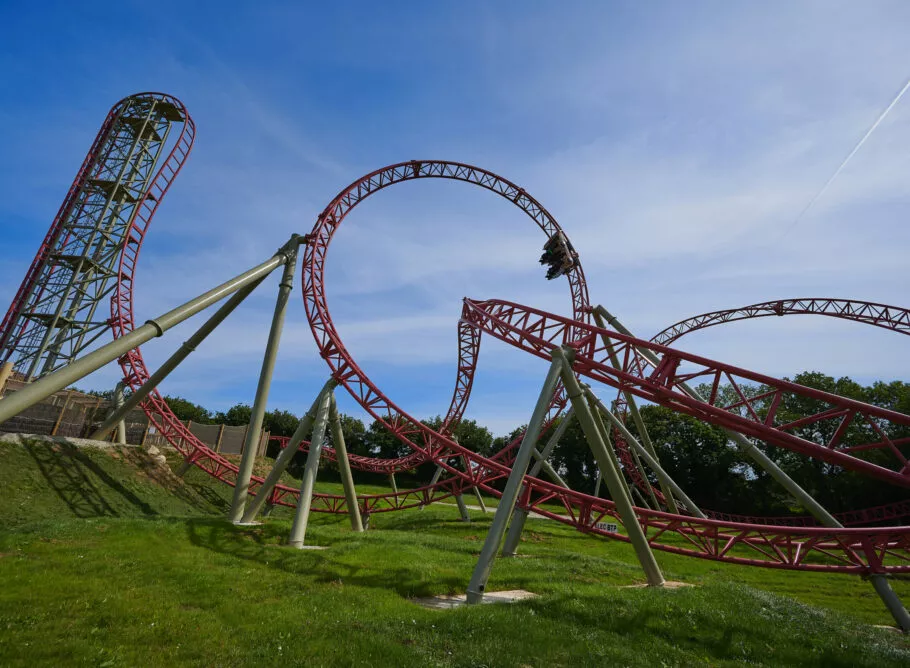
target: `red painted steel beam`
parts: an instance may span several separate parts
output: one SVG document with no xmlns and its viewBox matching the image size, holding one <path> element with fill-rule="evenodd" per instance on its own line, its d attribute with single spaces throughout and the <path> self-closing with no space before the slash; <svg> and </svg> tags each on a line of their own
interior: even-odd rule
<svg viewBox="0 0 910 668">
<path fill-rule="evenodd" d="M 332 325 L 323 291 L 325 251 L 341 215 L 369 193 L 399 181 L 420 177 L 425 169 L 442 178 L 473 180 L 515 201 L 546 229 L 548 214 L 521 190 L 487 172 L 456 163 L 412 162 L 377 171 L 343 191 L 317 221 L 317 234 L 307 246 L 304 297 L 314 336 L 336 379 L 345 385 L 362 407 L 422 457 L 421 461 L 433 461 L 448 471 L 452 477 L 433 486 L 391 494 L 359 496 L 363 512 L 385 512 L 424 505 L 454 495 L 469 484 L 499 496 L 492 483 L 508 476 L 510 469 L 503 461 L 479 456 L 409 416 L 376 388 L 349 356 Z M 638 520 L 645 526 L 654 549 L 707 559 L 775 568 L 856 573 L 910 572 L 910 527 L 891 527 L 879 529 L 830 529 L 818 527 L 759 526 L 720 520 L 701 520 L 637 508 Z M 611 502 L 575 492 L 535 478 L 528 478 L 524 504 L 532 510 L 585 532 L 627 541 L 622 531 L 608 531 L 600 522 L 606 518 L 621 527 L 622 523 Z M 236 481 L 236 467 L 200 442 L 173 415 L 157 391 L 143 405 L 155 427 L 193 463 L 228 485 Z M 595 330 L 585 323 L 587 312 L 576 305 L 587 304 L 587 290 L 580 275 L 570 282 L 576 320 L 555 323 L 548 313 L 538 312 L 523 322 L 533 336 L 545 336 L 551 345 L 571 342 L 581 353 L 595 354 Z M 132 281 L 136 256 L 124 263 L 124 292 L 118 298 L 118 320 L 124 329 L 131 325 Z M 149 376 L 137 350 L 120 359 L 129 382 L 136 388 Z M 312 505 L 316 512 L 346 513 L 345 498 L 337 495 L 316 495 Z M 271 502 L 294 506 L 298 491 L 279 484 L 272 493 Z M 471 323 L 467 324 L 506 340 L 509 327 L 506 323 Z M 453 405 L 463 404 L 471 386 L 466 381 L 453 394 Z M 670 363 L 663 370 L 663 379 L 672 382 L 677 366 Z M 455 457 L 468 463 L 464 472 L 450 462 Z M 544 502 L 560 504 L 565 512 L 555 512 Z M 255 477 L 251 484 L 253 493 L 262 481 Z"/>
<path fill-rule="evenodd" d="M 578 348 L 573 367 L 579 374 L 721 427 L 761 439 L 770 444 L 810 456 L 847 469 L 860 471 L 902 486 L 910 486 L 910 464 L 901 449 L 910 439 L 889 439 L 879 426 L 883 421 L 910 427 L 910 416 L 701 357 L 515 303 L 497 300 L 478 302 L 466 299 L 461 318 L 497 338 L 545 359 L 550 359 L 549 350 L 560 344 L 567 330 L 587 332 L 586 344 Z M 736 404 L 747 407 L 747 415 L 729 412 L 730 406 L 718 404 L 716 394 L 706 403 L 694 399 L 679 389 L 679 383 L 703 378 L 717 387 L 721 381 L 738 387 L 737 382 L 759 384 L 769 387 L 774 397 L 767 415 L 758 415 L 755 398 L 747 400 L 740 392 L 741 401 Z M 823 444 L 809 441 L 790 432 L 796 425 L 820 424 L 834 420 L 839 422 L 847 417 L 854 422 L 868 424 L 875 440 L 859 445 L 841 443 L 839 428 L 831 440 Z M 827 408 L 796 423 L 780 424 L 776 420 L 777 397 L 796 397 L 821 402 Z M 888 451 L 896 461 L 891 469 L 862 459 L 850 453 L 868 449 Z M 610 364 L 607 350 L 599 337 L 609 340 L 621 362 L 621 369 L 615 369 Z M 654 368 L 639 350 L 648 350 L 661 358 Z"/>
<path fill-rule="evenodd" d="M 897 306 L 857 300 L 811 297 L 768 301 L 737 308 L 721 310 L 702 314 L 680 321 L 663 330 L 650 339 L 654 343 L 669 345 L 692 332 L 726 323 L 762 317 L 793 315 L 822 315 L 876 326 L 910 336 L 910 309 Z M 900 519 L 910 515 L 910 501 L 839 513 L 834 516 L 846 526 Z M 708 517 L 754 523 L 800 526 L 818 525 L 814 517 L 806 516 L 764 517 L 732 514 L 701 508 Z M 617 429 L 613 431 L 618 454 L 634 484 L 644 491 L 648 489 L 633 463 L 629 447 Z M 615 405 L 617 414 L 624 422 L 626 415 L 625 397 L 618 391 Z M 662 495 L 655 490 L 662 503 Z"/>
</svg>

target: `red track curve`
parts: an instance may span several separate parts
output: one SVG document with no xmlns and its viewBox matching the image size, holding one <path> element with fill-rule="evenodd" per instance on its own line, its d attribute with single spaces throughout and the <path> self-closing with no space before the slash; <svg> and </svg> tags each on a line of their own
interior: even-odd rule
<svg viewBox="0 0 910 668">
<path fill-rule="evenodd" d="M 340 193 L 318 219 L 305 251 L 304 267 L 319 267 L 317 280 L 304 281 L 304 285 L 322 285 L 322 264 L 313 260 L 324 255 L 310 253 L 327 221 L 337 221 L 331 231 L 357 203 L 373 193 L 394 183 L 419 178 L 446 178 L 474 183 L 509 199 L 527 213 L 549 237 L 562 229 L 540 204 L 516 185 L 485 170 L 461 164 L 436 161 L 410 162 L 380 169 L 354 182 Z M 112 319 L 115 338 L 133 329 L 133 284 L 137 258 L 147 227 L 155 208 L 183 163 L 189 148 L 182 152 L 176 151 L 182 145 L 183 133 L 175 148 L 153 181 L 153 187 L 161 188 L 161 194 L 150 204 L 147 199 L 141 203 L 144 215 L 129 233 L 130 246 L 121 263 L 118 287 L 112 299 Z M 236 482 L 237 466 L 211 449 L 191 433 L 172 412 L 156 389 L 141 404 L 154 427 L 189 461 L 223 482 L 232 485 Z M 424 505 L 461 492 L 469 483 L 457 476 L 434 485 L 387 495 L 370 495 L 361 497 L 365 512 L 380 512 Z M 458 424 L 468 400 L 479 348 L 479 338 L 473 328 L 459 328 L 459 363 L 455 391 L 441 431 L 446 434 Z M 429 459 L 425 452 L 417 451 L 411 455 L 389 460 L 351 455 L 351 464 L 360 470 L 388 473 L 412 468 Z M 135 390 L 151 376 L 138 348 L 119 359 L 126 384 Z M 575 316 L 584 319 L 589 308 L 586 285 L 581 267 L 577 266 L 568 274 Z M 315 494 L 313 510 L 324 512 L 344 512 L 344 498 L 340 496 Z M 272 493 L 271 502 L 288 503 L 299 494 L 295 489 L 278 484 Z M 554 395 L 548 417 L 548 424 L 558 415 L 566 401 L 562 387 Z M 194 127 L 182 103 L 172 99 L 188 118 L 190 147 Z M 254 493 L 263 480 L 254 475 L 249 489 Z M 335 459 L 334 449 L 326 447 L 324 451 L 326 458 Z M 463 466 L 471 466 L 466 458 Z"/>
<path fill-rule="evenodd" d="M 910 336 L 910 309 L 872 302 L 826 298 L 798 298 L 769 301 L 742 307 L 700 314 L 673 324 L 651 338 L 651 342 L 668 346 L 689 333 L 725 323 L 761 317 L 792 315 L 822 315 L 876 326 Z M 860 525 L 900 519 L 910 515 L 910 500 L 840 513 L 834 516 L 845 525 Z M 709 517 L 740 522 L 796 526 L 817 526 L 817 521 L 811 516 L 766 517 L 741 515 L 702 509 Z M 617 429 L 613 432 L 618 455 L 634 484 L 644 492 L 648 489 L 633 461 L 628 445 Z M 617 392 L 616 411 L 621 420 L 626 418 L 625 399 L 622 392 Z M 655 488 L 655 493 L 663 503 L 663 495 Z"/>
<path fill-rule="evenodd" d="M 664 345 L 669 345 L 688 333 L 724 323 L 760 317 L 800 314 L 821 315 L 864 323 L 910 335 L 910 310 L 900 307 L 863 301 L 825 298 L 801 298 L 769 301 L 733 309 L 722 310 L 694 316 L 674 324 L 652 337 L 652 342 Z"/>
<path fill-rule="evenodd" d="M 840 529 L 757 526 L 719 520 L 701 520 L 641 509 L 635 509 L 654 549 L 703 558 L 774 568 L 855 573 L 910 572 L 910 528 Z M 325 256 L 331 235 L 352 200 L 365 196 L 363 179 L 337 197 L 319 220 L 304 254 L 304 303 L 320 350 L 338 380 L 345 385 L 366 410 L 427 460 L 432 459 L 454 476 L 436 485 L 393 495 L 367 495 L 360 498 L 365 513 L 419 506 L 452 495 L 468 484 L 499 495 L 489 484 L 508 475 L 511 469 L 499 462 L 477 455 L 404 413 L 375 387 L 350 358 L 331 324 L 322 284 Z M 587 313 L 577 311 L 575 320 L 527 309 L 523 331 L 502 318 L 503 313 L 482 315 L 484 311 L 466 299 L 463 323 L 547 358 L 551 346 L 574 341 L 585 373 L 606 381 L 610 373 L 595 359 L 597 330 L 586 323 Z M 606 517 L 622 524 L 611 502 L 574 492 L 535 478 L 526 478 L 520 505 L 584 531 L 627 541 L 625 534 L 608 532 L 596 525 Z M 234 484 L 237 468 L 189 434 L 156 391 L 142 404 L 155 426 L 191 461 L 224 482 Z M 383 181 L 388 169 L 399 181 L 418 177 L 432 165 L 455 170 L 452 175 L 437 174 L 443 178 L 459 178 L 458 174 L 495 178 L 486 171 L 454 163 L 423 163 L 411 162 L 377 171 L 365 178 L 377 179 L 377 189 L 391 184 Z M 112 306 L 119 335 L 132 328 L 132 281 L 136 255 L 122 265 L 123 290 L 117 291 Z M 137 388 L 149 376 L 137 349 L 119 360 L 130 386 Z M 315 495 L 312 509 L 321 512 L 346 512 L 343 496 Z M 274 503 L 293 505 L 297 491 L 281 485 L 271 495 Z M 672 383 L 678 369 L 661 364 L 655 379 Z M 515 186 L 500 179 L 515 191 L 508 190 L 515 202 L 538 204 Z M 582 294 L 587 304 L 587 291 L 582 282 L 573 284 L 573 305 Z M 868 413 L 866 406 L 853 401 L 846 409 L 851 415 Z M 686 355 L 666 348 L 665 360 L 680 359 Z M 466 461 L 462 472 L 448 462 L 455 456 Z M 859 458 L 832 450 L 830 458 L 851 460 Z M 564 511 L 555 512 L 543 503 L 559 503 Z M 531 217 L 547 215 L 541 206 Z M 137 230 L 137 250 L 141 242 L 143 230 Z M 514 316 L 522 307 L 508 305 Z M 251 488 L 255 491 L 262 479 L 254 479 Z M 884 468 L 884 475 L 903 477 Z M 723 417 L 707 411 L 719 423 Z M 626 358 L 635 356 L 626 345 Z M 671 390 L 666 384 L 658 393 Z"/>
</svg>

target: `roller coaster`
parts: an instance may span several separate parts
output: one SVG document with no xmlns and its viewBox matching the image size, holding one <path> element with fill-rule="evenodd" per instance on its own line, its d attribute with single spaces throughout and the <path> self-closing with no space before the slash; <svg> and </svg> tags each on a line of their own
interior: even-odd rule
<svg viewBox="0 0 910 668">
<path fill-rule="evenodd" d="M 765 453 L 774 447 L 904 488 L 910 487 L 910 416 L 691 354 L 673 346 L 689 332 L 741 319 L 799 314 L 841 318 L 910 334 L 910 311 L 901 307 L 851 300 L 810 298 L 779 300 L 700 315 L 675 324 L 649 340 L 636 337 L 606 309 L 591 302 L 579 255 L 553 216 L 531 195 L 509 180 L 479 167 L 442 160 L 412 160 L 384 167 L 355 180 L 330 201 L 307 234 L 294 236 L 262 263 L 137 328 L 132 311 L 138 258 L 151 218 L 192 148 L 193 122 L 180 101 L 158 94 L 143 94 L 177 108 L 183 132 L 157 172 L 146 171 L 145 186 L 129 195 L 135 213 L 113 243 L 117 256 L 115 289 L 97 292 L 93 305 L 109 298 L 111 341 L 58 367 L 47 365 L 38 380 L 0 401 L 0 423 L 109 362 L 119 363 L 130 397 L 95 433 L 102 437 L 133 407 L 140 406 L 156 429 L 183 455 L 185 462 L 234 487 L 231 521 L 254 522 L 264 508 L 283 505 L 297 508 L 290 544 L 303 547 L 309 512 L 349 514 L 355 531 L 370 514 L 421 507 L 477 489 L 501 499 L 466 594 L 470 604 L 482 600 L 496 554 L 515 554 L 527 513 L 536 513 L 587 534 L 632 543 L 650 586 L 664 584 L 653 550 L 755 567 L 861 575 L 869 579 L 903 630 L 910 630 L 910 619 L 887 579 L 910 572 L 910 525 L 877 526 L 882 522 L 898 522 L 910 515 L 910 501 L 831 515 Z M 325 269 L 333 236 L 352 209 L 380 190 L 417 179 L 446 179 L 485 188 L 520 208 L 544 236 L 541 264 L 548 264 L 546 279 L 566 279 L 572 316 L 562 316 L 509 301 L 464 299 L 457 324 L 458 360 L 453 395 L 441 426 L 435 430 L 408 414 L 369 378 L 347 349 L 333 323 L 326 294 Z M 266 478 L 252 475 L 254 447 L 246 447 L 239 466 L 203 444 L 174 415 L 156 387 L 272 272 L 282 266 L 282 278 L 254 404 L 251 433 L 257 433 L 267 402 L 272 370 L 299 258 L 304 311 L 329 377 Z M 724 429 L 746 462 L 767 472 L 810 515 L 784 518 L 747 517 L 699 508 L 663 469 L 638 412 L 638 400 L 658 405 Z M 551 362 L 526 432 L 488 458 L 459 444 L 453 435 L 469 403 L 483 336 Z M 343 386 L 363 409 L 412 451 L 393 460 L 347 454 L 334 400 L 335 387 Z M 609 490 L 610 500 L 569 489 L 546 460 L 570 420 L 578 420 Z M 140 345 L 219 301 L 224 303 L 163 366 L 151 373 L 141 356 Z M 432 482 L 419 488 L 370 495 L 356 494 L 349 468 L 391 475 L 427 463 L 437 466 Z M 320 458 L 337 461 L 345 486 L 345 495 L 317 494 L 312 489 Z M 298 449 L 308 453 L 301 489 L 278 483 L 280 475 Z M 781 405 L 803 399 L 817 409 L 796 421 L 783 419 Z M 32 268 L 23 285 L 34 294 L 47 274 Z M 608 405 L 599 399 L 593 387 L 614 389 L 617 398 Z M 85 165 L 105 162 L 97 141 Z M 17 295 L 9 313 L 22 313 L 23 296 Z M 825 437 L 806 438 L 807 426 Z M 333 447 L 323 444 L 330 428 Z M 49 256 L 47 240 L 38 257 Z M 718 391 L 730 387 L 736 398 Z"/>
</svg>

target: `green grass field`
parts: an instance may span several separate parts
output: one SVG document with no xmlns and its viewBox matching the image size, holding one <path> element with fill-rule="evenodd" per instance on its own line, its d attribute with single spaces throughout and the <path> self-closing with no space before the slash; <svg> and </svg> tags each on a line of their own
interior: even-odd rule
<svg viewBox="0 0 910 668">
<path fill-rule="evenodd" d="M 353 535 L 346 518 L 313 514 L 306 542 L 329 547 L 322 551 L 296 551 L 283 546 L 290 527 L 290 510 L 280 509 L 263 526 L 239 528 L 222 520 L 232 491 L 193 470 L 182 483 L 154 466 L 136 449 L 101 450 L 0 443 L 0 518 L 0 666 L 87 665 L 95 666 L 304 664 L 318 666 L 512 666 L 719 665 L 910 666 L 910 641 L 903 635 L 871 625 L 892 623 L 870 585 L 857 578 L 740 567 L 656 553 L 666 577 L 697 585 L 670 591 L 623 587 L 643 580 L 629 545 L 581 535 L 552 521 L 529 520 L 520 558 L 497 560 L 488 589 L 528 589 L 540 597 L 511 605 L 485 605 L 442 611 L 425 609 L 410 601 L 411 597 L 464 591 L 492 517 L 473 510 L 471 524 L 460 523 L 454 506 L 373 515 L 369 532 Z M 905 601 L 910 600 L 910 582 L 893 583 Z M 322 484 L 322 491 L 338 491 L 332 484 Z"/>
</svg>

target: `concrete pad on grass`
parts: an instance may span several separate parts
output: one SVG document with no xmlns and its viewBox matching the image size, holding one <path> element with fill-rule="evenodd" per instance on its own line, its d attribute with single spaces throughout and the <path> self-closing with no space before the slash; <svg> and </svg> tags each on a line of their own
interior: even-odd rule
<svg viewBox="0 0 910 668">
<path fill-rule="evenodd" d="M 414 598 L 410 601 L 427 608 L 442 610 L 451 609 L 467 605 L 466 594 L 456 594 L 454 595 L 444 595 Z M 512 603 L 518 601 L 536 598 L 537 594 L 524 590 L 509 590 L 497 592 L 485 592 L 481 604 L 496 603 Z"/>
</svg>

